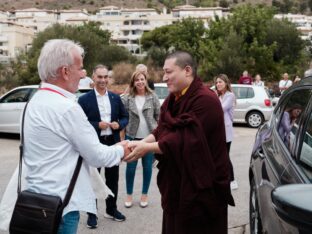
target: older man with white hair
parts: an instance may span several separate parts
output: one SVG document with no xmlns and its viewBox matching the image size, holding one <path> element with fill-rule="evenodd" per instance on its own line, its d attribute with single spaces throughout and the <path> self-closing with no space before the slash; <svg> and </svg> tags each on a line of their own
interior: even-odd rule
<svg viewBox="0 0 312 234">
<path fill-rule="evenodd" d="M 283 79 L 281 81 L 280 79 L 279 86 L 280 92 L 282 93 L 286 90 L 293 84 L 291 80 L 289 80 L 289 76 L 288 73 L 284 73 L 283 75 Z"/>
<path fill-rule="evenodd" d="M 70 202 L 64 210 L 58 233 L 71 234 L 77 232 L 79 220 L 79 211 L 96 213 L 95 197 L 90 180 L 90 166 L 97 167 L 109 167 L 118 164 L 124 155 L 129 153 L 126 141 L 112 146 L 108 146 L 101 144 L 94 130 L 80 106 L 75 100 L 76 96 L 74 94 L 78 88 L 79 81 L 82 76 L 84 50 L 81 46 L 67 39 L 55 39 L 45 42 L 38 60 L 38 69 L 40 78 L 42 82 L 42 86 L 30 101 L 26 111 L 24 130 L 25 142 L 24 160 L 28 173 L 26 177 L 27 189 L 34 192 L 59 196 L 63 199 L 65 195 L 79 156 L 83 156 L 83 163 Z"/>
</svg>

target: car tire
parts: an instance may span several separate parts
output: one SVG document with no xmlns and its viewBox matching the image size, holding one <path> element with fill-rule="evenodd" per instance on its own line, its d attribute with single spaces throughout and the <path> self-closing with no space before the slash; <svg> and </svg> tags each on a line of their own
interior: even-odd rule
<svg viewBox="0 0 312 234">
<path fill-rule="evenodd" d="M 254 128 L 258 128 L 262 123 L 263 125 L 264 119 L 264 118 L 262 114 L 260 112 L 256 111 L 251 111 L 253 112 L 248 113 L 246 119 L 248 126 Z"/>
<path fill-rule="evenodd" d="M 258 201 L 256 191 L 256 187 L 254 179 L 251 180 L 250 189 L 249 210 L 249 214 L 250 232 L 252 234 L 258 234 L 262 233 L 262 224 L 260 215 L 259 210 Z"/>
</svg>

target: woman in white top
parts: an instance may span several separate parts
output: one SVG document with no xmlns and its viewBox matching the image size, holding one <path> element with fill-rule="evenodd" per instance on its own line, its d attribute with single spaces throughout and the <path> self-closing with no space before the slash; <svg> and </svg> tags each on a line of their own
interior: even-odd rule
<svg viewBox="0 0 312 234">
<path fill-rule="evenodd" d="M 255 77 L 255 82 L 254 80 L 253 85 L 257 86 L 261 86 L 264 87 L 264 83 L 261 79 L 260 73 L 259 75 L 258 73 Z"/>
<path fill-rule="evenodd" d="M 224 117 L 226 136 L 226 141 L 228 156 L 229 156 L 230 149 L 231 143 L 233 139 L 233 115 L 235 103 L 235 96 L 232 90 L 230 82 L 226 74 L 219 74 L 215 79 L 215 84 L 216 90 L 224 112 Z M 234 173 L 233 166 L 230 159 L 230 167 L 231 171 L 230 175 L 231 183 L 231 189 L 237 189 L 238 185 L 234 178 Z"/>
<path fill-rule="evenodd" d="M 160 111 L 160 104 L 157 95 L 148 87 L 146 74 L 139 71 L 133 73 L 130 81 L 129 90 L 129 94 L 123 95 L 122 100 L 124 105 L 129 114 L 129 122 L 126 128 L 126 138 L 130 140 L 134 139 L 136 140 L 140 140 L 144 138 L 148 135 L 157 127 L 157 123 Z M 153 158 L 155 156 L 149 152 L 146 156 L 142 157 L 143 177 L 142 193 L 141 197 L 140 206 L 145 208 L 148 204 L 147 195 L 151 179 Z M 127 198 L 124 205 L 129 209 L 132 205 L 132 197 L 134 180 L 137 163 L 137 161 L 127 163 L 126 174 L 126 178 Z"/>
</svg>

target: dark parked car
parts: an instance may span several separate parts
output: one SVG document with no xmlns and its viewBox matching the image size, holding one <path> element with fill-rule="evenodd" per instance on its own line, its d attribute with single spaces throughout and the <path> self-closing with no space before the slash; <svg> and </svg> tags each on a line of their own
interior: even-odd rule
<svg viewBox="0 0 312 234">
<path fill-rule="evenodd" d="M 251 233 L 267 233 L 271 234 L 296 233 L 312 233 L 312 122 L 312 77 L 309 77 L 294 85 L 283 93 L 269 121 L 260 127 L 257 134 L 251 158 L 249 174 L 250 186 L 250 225 Z"/>
</svg>

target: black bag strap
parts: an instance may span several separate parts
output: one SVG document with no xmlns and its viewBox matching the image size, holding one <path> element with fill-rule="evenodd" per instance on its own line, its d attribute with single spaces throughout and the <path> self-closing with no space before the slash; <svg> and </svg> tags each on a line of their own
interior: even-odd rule
<svg viewBox="0 0 312 234">
<path fill-rule="evenodd" d="M 24 125 L 26 110 L 29 102 L 31 98 L 29 98 L 27 102 L 23 111 L 21 126 L 21 142 L 19 147 L 20 151 L 19 168 L 18 180 L 18 184 L 17 193 L 20 194 L 21 190 L 21 185 L 22 165 L 22 161 L 24 150 Z M 82 158 L 79 154 L 79 156 L 75 169 L 68 188 L 62 204 L 62 208 L 65 208 L 67 205 L 70 199 L 77 180 L 81 168 L 82 162 Z M 41 86 L 40 84 L 39 89 Z"/>
</svg>

